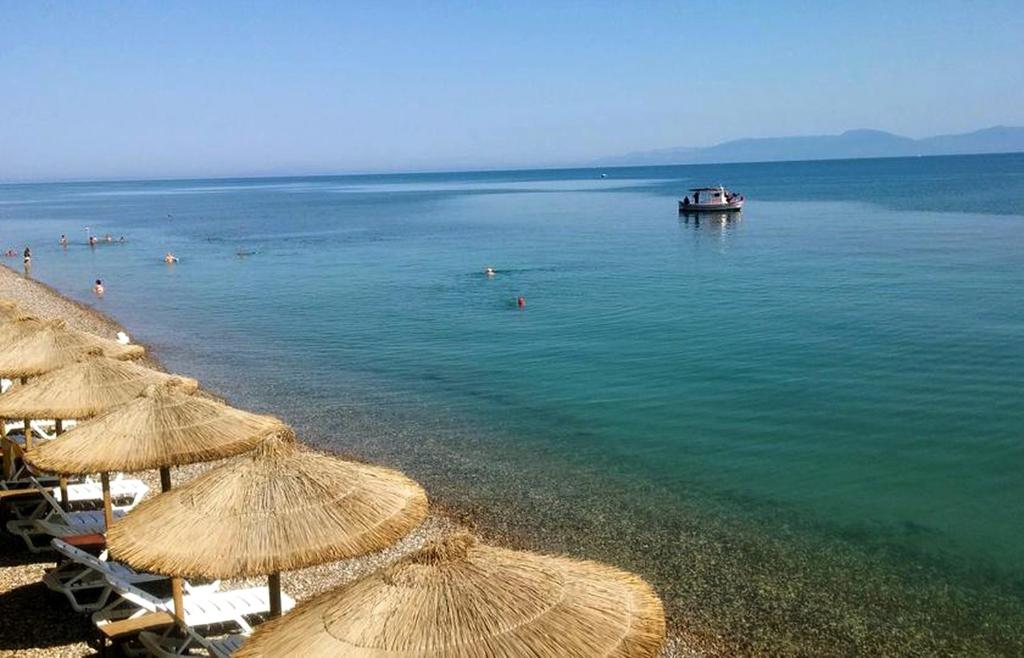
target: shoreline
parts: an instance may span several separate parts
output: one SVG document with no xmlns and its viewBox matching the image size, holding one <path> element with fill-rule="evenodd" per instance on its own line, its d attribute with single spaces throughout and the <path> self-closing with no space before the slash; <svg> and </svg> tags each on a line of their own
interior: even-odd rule
<svg viewBox="0 0 1024 658">
<path fill-rule="evenodd" d="M 0 614 L 6 619 L 25 619 L 23 626 L 7 624 L 7 628 L 26 635 L 14 639 L 0 633 L 0 656 L 31 656 L 41 658 L 61 658 L 95 655 L 83 641 L 92 635 L 91 625 L 66 606 L 57 609 L 62 621 L 69 618 L 73 622 L 41 626 L 25 615 L 26 608 L 47 616 L 54 612 L 51 602 L 64 599 L 46 589 L 41 580 L 45 568 L 51 565 L 51 555 L 30 553 L 12 536 L 1 532 L 0 549 L 4 552 L 0 564 Z M 527 539 L 479 527 L 472 511 L 439 503 L 431 498 L 429 515 L 418 528 L 387 550 L 355 559 L 325 564 L 282 574 L 282 588 L 299 602 L 364 576 L 420 547 L 426 542 L 460 530 L 471 531 L 489 542 L 513 548 L 529 548 Z M 44 282 L 29 277 L 0 262 L 0 298 L 13 300 L 27 310 L 44 318 L 64 318 L 71 327 L 108 337 L 126 329 L 114 318 L 99 310 L 69 297 Z M 724 647 L 696 638 L 684 638 L 676 621 L 665 612 L 669 630 L 660 658 L 678 658 L 727 653 Z M 172 468 L 172 480 L 175 487 L 218 465 L 219 461 Z M 130 475 L 145 482 L 153 494 L 159 491 L 158 473 L 148 471 Z M 146 348 L 145 365 L 163 371 L 167 370 L 147 344 L 133 341 Z M 227 581 L 228 586 L 256 585 L 262 583 L 261 579 Z M 362 455 L 343 453 L 344 458 L 367 461 Z M 218 393 L 201 387 L 203 393 L 222 399 Z"/>
</svg>

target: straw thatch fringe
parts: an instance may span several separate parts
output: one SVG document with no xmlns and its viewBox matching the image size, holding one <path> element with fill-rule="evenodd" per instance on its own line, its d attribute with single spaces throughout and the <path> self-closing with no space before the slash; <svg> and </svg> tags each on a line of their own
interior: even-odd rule
<svg viewBox="0 0 1024 658">
<path fill-rule="evenodd" d="M 126 345 L 67 327 L 63 320 L 48 320 L 40 322 L 34 331 L 25 332 L 16 340 L 0 346 L 0 375 L 10 378 L 36 376 L 63 367 L 81 359 L 83 355 L 97 350 L 104 356 L 121 360 L 134 359 L 143 356 L 145 349 L 137 345 Z"/>
<path fill-rule="evenodd" d="M 193 394 L 196 390 L 180 379 L 171 379 L 161 384 L 150 386 L 136 398 L 68 431 L 58 439 L 39 446 L 26 454 L 25 459 L 35 467 L 48 472 L 82 474 L 106 471 L 132 472 L 228 458 L 252 449 L 270 434 L 284 429 L 284 423 L 273 417 L 254 414 L 230 407 L 220 402 Z"/>
<path fill-rule="evenodd" d="M 664 612 L 659 598 L 645 581 L 634 575 L 603 564 L 508 550 L 476 543 L 472 538 L 459 534 L 362 579 L 303 603 L 285 616 L 262 625 L 236 654 L 235 658 L 265 658 L 283 656 L 369 658 L 476 658 L 480 657 L 579 658 L 650 658 L 658 654 L 665 637 Z"/>
<path fill-rule="evenodd" d="M 6 320 L 12 316 L 21 313 L 20 307 L 16 302 L 5 299 L 0 299 L 0 321 Z"/>
<path fill-rule="evenodd" d="M 131 400 L 151 385 L 160 383 L 175 377 L 129 362 L 93 356 L 41 376 L 0 396 L 0 418 L 46 418 L 79 419 L 88 418 Z M 192 389 L 199 388 L 195 380 L 179 377 L 182 386 Z"/>
<path fill-rule="evenodd" d="M 190 578 L 225 578 L 271 574 L 354 557 L 383 549 L 407 534 L 424 519 L 427 508 L 426 494 L 420 486 L 399 472 L 381 467 L 351 462 L 299 446 L 290 431 L 273 435 L 253 450 L 181 487 L 146 501 L 108 530 L 108 546 L 114 558 L 142 570 Z"/>
<path fill-rule="evenodd" d="M 44 321 L 35 316 L 19 312 L 15 312 L 7 316 L 0 320 L 0 348 L 8 346 L 16 342 L 27 335 L 39 329 Z"/>
</svg>

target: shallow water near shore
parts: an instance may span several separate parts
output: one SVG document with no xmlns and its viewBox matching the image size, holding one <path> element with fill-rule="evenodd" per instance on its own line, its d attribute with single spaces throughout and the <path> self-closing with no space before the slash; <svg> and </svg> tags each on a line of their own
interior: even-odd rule
<svg viewBox="0 0 1024 658">
<path fill-rule="evenodd" d="M 676 629 L 689 636 L 741 650 L 816 653 L 1024 653 L 1024 347 L 1024 155 L 798 163 L 355 177 L 17 185 L 0 186 L 0 241 L 5 249 L 33 246 L 33 276 L 118 318 L 172 369 L 197 377 L 238 404 L 281 414 L 311 441 L 400 466 L 423 481 L 435 498 L 472 511 L 486 531 L 507 534 L 526 545 L 618 562 L 651 578 L 665 598 Z M 678 216 L 674 201 L 687 187 L 721 182 L 747 195 L 749 208 L 734 218 Z M 85 227 L 116 242 L 87 247 Z M 89 293 L 96 277 L 108 286 L 101 301 Z M 175 266 L 160 262 L 166 250 L 182 258 Z M 62 232 L 73 242 L 66 250 L 56 244 Z"/>
</svg>

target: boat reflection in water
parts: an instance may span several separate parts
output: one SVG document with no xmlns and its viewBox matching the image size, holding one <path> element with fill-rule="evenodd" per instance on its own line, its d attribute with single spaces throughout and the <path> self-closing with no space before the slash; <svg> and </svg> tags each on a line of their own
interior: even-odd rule
<svg viewBox="0 0 1024 658">
<path fill-rule="evenodd" d="M 703 226 L 711 228 L 727 228 L 733 225 L 739 224 L 742 220 L 742 213 L 738 212 L 688 212 L 680 211 L 679 214 L 680 223 L 698 229 Z"/>
<path fill-rule="evenodd" d="M 742 213 L 735 212 L 679 212 L 679 225 L 681 229 L 692 232 L 694 241 L 705 247 L 716 244 L 716 249 L 721 252 L 727 251 L 738 236 L 738 229 L 742 222 Z"/>
</svg>

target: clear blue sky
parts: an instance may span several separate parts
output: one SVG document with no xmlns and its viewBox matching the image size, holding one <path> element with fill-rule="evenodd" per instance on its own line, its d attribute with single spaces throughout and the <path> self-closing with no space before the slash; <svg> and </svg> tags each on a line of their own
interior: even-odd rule
<svg viewBox="0 0 1024 658">
<path fill-rule="evenodd" d="M 0 0 L 0 179 L 147 177 L 555 166 L 636 150 L 684 145 L 705 145 L 738 137 L 829 133 L 862 127 L 888 130 L 916 137 L 1004 124 L 1024 125 L 1024 2 L 853 2 L 827 7 L 822 2 L 463 2 L 459 3 L 339 2 L 83 2 Z"/>
</svg>

